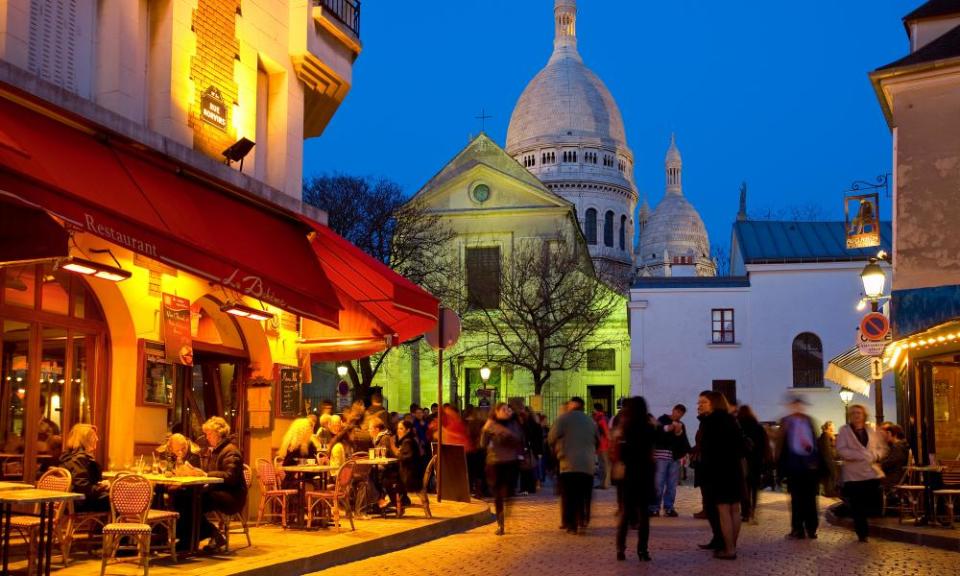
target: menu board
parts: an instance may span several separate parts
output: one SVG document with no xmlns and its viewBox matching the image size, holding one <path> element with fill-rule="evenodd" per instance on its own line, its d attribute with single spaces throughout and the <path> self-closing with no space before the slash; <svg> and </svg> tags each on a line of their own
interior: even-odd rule
<svg viewBox="0 0 960 576">
<path fill-rule="evenodd" d="M 276 378 L 277 398 L 276 404 L 277 408 L 277 417 L 290 418 L 294 418 L 300 415 L 301 409 L 302 389 L 301 385 L 299 368 L 295 367 L 278 365 L 277 370 L 278 373 Z"/>
<path fill-rule="evenodd" d="M 191 331 L 191 321 L 190 300 L 171 294 L 163 293 L 162 298 L 163 305 L 162 310 L 162 327 L 167 361 L 171 363 L 177 363 L 189 366 L 193 366 L 193 353 Z"/>
</svg>

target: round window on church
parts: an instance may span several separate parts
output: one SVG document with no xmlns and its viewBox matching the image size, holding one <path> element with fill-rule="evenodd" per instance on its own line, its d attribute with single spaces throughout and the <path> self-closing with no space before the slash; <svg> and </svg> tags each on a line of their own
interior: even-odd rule
<svg viewBox="0 0 960 576">
<path fill-rule="evenodd" d="M 489 199 L 490 195 L 490 188 L 485 184 L 477 184 L 472 191 L 472 196 L 475 201 L 479 203 L 484 203 Z"/>
</svg>

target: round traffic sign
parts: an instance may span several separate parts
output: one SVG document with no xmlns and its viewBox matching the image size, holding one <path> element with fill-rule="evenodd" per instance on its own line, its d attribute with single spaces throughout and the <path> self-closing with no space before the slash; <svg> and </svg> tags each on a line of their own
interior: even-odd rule
<svg viewBox="0 0 960 576">
<path fill-rule="evenodd" d="M 873 341 L 881 341 L 885 339 L 890 329 L 890 324 L 888 319 L 885 315 L 878 312 L 872 312 L 865 315 L 860 323 L 860 330 L 862 335 L 866 340 Z"/>
</svg>

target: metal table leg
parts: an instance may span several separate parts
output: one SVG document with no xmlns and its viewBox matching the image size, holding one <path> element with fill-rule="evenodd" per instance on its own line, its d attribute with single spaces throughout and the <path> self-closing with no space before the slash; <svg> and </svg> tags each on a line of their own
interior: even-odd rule
<svg viewBox="0 0 960 576">
<path fill-rule="evenodd" d="M 48 557 L 45 549 L 46 537 L 47 507 L 47 503 L 41 502 L 39 505 L 39 519 L 40 523 L 38 529 L 37 556 L 37 574 L 49 574 L 49 565 L 45 571 L 45 561 Z"/>
<path fill-rule="evenodd" d="M 51 570 L 52 556 L 53 533 L 55 517 L 55 504 L 51 501 L 48 505 L 47 518 L 46 558 L 46 574 L 49 575 Z"/>
<path fill-rule="evenodd" d="M 2 574 L 8 574 L 9 543 L 11 527 L 11 504 L 4 502 L 2 511 L 3 515 L 3 539 L 2 550 L 3 554 L 2 565 Z"/>
<path fill-rule="evenodd" d="M 198 553 L 199 549 L 201 516 L 200 491 L 197 487 L 191 487 L 191 504 L 192 512 L 190 540 L 190 551 L 194 554 Z"/>
</svg>

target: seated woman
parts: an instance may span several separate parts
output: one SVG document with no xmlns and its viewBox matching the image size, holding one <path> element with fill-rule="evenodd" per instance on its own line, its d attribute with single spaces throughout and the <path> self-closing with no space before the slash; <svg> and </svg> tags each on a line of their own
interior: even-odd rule
<svg viewBox="0 0 960 576">
<path fill-rule="evenodd" d="M 200 539 L 211 538 L 204 551 L 214 553 L 224 551 L 226 544 L 225 536 L 206 518 L 206 513 L 215 511 L 230 515 L 238 513 L 246 504 L 247 488 L 243 473 L 243 457 L 241 451 L 232 441 L 229 424 L 221 417 L 213 416 L 202 425 L 202 429 L 212 450 L 207 475 L 223 479 L 223 483 L 208 486 L 202 502 L 202 510 L 204 514 L 201 519 Z"/>
<path fill-rule="evenodd" d="M 84 494 L 84 500 L 76 501 L 74 506 L 75 512 L 105 512 L 110 510 L 109 497 L 109 487 L 102 477 L 102 469 L 95 459 L 95 452 L 100 438 L 95 427 L 88 424 L 75 424 L 71 430 L 66 443 L 65 449 L 60 458 L 60 466 L 68 470 L 72 476 L 72 492 Z"/>
<path fill-rule="evenodd" d="M 345 463 L 353 453 L 353 446 L 351 434 L 352 429 L 344 427 L 339 416 L 333 415 L 330 421 L 330 430 L 333 435 L 331 440 L 330 459 L 330 465 L 337 469 Z"/>
<path fill-rule="evenodd" d="M 175 475 L 203 475 L 200 456 L 201 450 L 199 446 L 180 433 L 174 433 L 169 436 L 166 442 L 157 449 L 157 456 L 161 463 L 161 467 L 164 472 L 169 472 Z"/>
<path fill-rule="evenodd" d="M 413 423 L 407 420 L 401 420 L 397 425 L 397 455 L 399 467 L 399 482 L 400 500 L 403 505 L 409 503 L 408 493 L 419 493 L 422 488 L 422 480 L 424 465 L 422 452 Z"/>
<path fill-rule="evenodd" d="M 314 463 L 317 454 L 316 445 L 312 434 L 313 430 L 312 422 L 307 418 L 298 418 L 291 423 L 281 443 L 279 450 L 279 455 L 282 459 L 282 466 L 293 466 L 299 464 L 301 459 L 307 459 Z M 296 488 L 298 479 L 296 474 L 284 474 L 283 488 Z"/>
<path fill-rule="evenodd" d="M 398 466 L 394 463 L 376 467 L 371 475 L 371 478 L 379 498 L 376 505 L 383 510 L 389 503 L 396 505 L 399 492 L 399 473 Z M 374 448 L 381 449 L 389 457 L 394 457 L 396 450 L 392 436 L 384 420 L 375 416 L 370 419 L 368 429 L 373 441 Z"/>
</svg>

